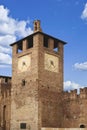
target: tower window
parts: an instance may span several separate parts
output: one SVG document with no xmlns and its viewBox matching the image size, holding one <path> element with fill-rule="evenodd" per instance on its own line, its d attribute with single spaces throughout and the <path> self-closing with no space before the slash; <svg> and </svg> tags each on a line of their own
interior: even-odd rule
<svg viewBox="0 0 87 130">
<path fill-rule="evenodd" d="M 27 40 L 27 49 L 34 47 L 33 46 L 33 37 L 29 37 Z"/>
<path fill-rule="evenodd" d="M 80 125 L 80 128 L 85 128 L 85 125 L 81 124 L 83 125 Z"/>
<path fill-rule="evenodd" d="M 26 123 L 20 123 L 20 129 L 26 129 Z"/>
<path fill-rule="evenodd" d="M 48 38 L 46 37 L 44 37 L 44 47 L 47 47 L 48 49 Z"/>
<path fill-rule="evenodd" d="M 17 46 L 17 53 L 21 53 L 23 50 L 23 46 L 22 42 L 19 42 Z"/>
<path fill-rule="evenodd" d="M 58 52 L 58 41 L 57 43 L 55 39 L 54 44 L 54 49 L 52 49 L 56 52 Z"/>
<path fill-rule="evenodd" d="M 8 81 L 8 78 L 5 78 L 5 83 L 9 82 Z"/>
<path fill-rule="evenodd" d="M 23 79 L 22 82 L 22 86 L 25 86 L 26 81 Z"/>
</svg>

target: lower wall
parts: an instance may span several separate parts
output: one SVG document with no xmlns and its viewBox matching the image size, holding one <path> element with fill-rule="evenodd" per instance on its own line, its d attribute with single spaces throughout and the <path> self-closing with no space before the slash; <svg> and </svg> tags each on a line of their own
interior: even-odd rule
<svg viewBox="0 0 87 130">
<path fill-rule="evenodd" d="M 62 103 L 61 99 L 62 99 L 61 95 L 56 92 L 48 91 L 44 90 L 40 90 L 41 107 L 41 112 L 42 124 L 41 124 L 43 128 L 50 128 L 48 127 L 53 128 L 62 128 L 62 127 L 61 123 L 63 119 L 62 120 L 63 116 L 62 114 L 62 110 L 61 107 L 62 109 L 62 105 L 61 101 Z M 57 97 L 59 98 L 56 98 Z"/>
<path fill-rule="evenodd" d="M 72 101 L 71 99 L 65 100 L 63 102 L 63 107 L 62 105 L 64 117 L 62 123 L 63 121 L 61 129 L 62 128 L 80 128 L 82 124 L 84 127 L 85 128 L 87 128 L 87 115 L 86 117 L 87 113 L 87 109 L 86 111 L 87 105 L 87 97 L 86 99 L 82 98 L 83 99 L 78 98 L 75 100 L 73 99 Z"/>
</svg>

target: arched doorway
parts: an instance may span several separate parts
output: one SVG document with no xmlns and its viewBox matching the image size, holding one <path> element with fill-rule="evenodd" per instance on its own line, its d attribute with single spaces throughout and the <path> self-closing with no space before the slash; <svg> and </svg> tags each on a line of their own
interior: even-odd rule
<svg viewBox="0 0 87 130">
<path fill-rule="evenodd" d="M 81 123 L 80 128 L 85 128 L 85 126 L 86 125 L 82 124 Z"/>
</svg>

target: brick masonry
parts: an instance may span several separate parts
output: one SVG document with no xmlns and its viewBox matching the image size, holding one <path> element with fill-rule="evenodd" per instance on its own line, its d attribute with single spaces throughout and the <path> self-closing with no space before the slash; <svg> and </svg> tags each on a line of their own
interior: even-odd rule
<svg viewBox="0 0 87 130">
<path fill-rule="evenodd" d="M 63 59 L 64 59 L 63 55 L 64 51 L 63 48 L 66 43 L 63 41 L 55 38 L 47 34 L 43 33 L 41 28 L 40 25 L 40 20 L 39 22 L 38 20 L 34 22 L 34 33 L 15 43 L 11 44 L 12 48 L 12 79 L 9 77 L 1 76 L 0 79 L 0 127 L 4 130 L 19 130 L 23 129 L 30 130 L 64 130 L 74 128 L 84 127 L 87 127 L 87 116 L 86 118 L 87 113 L 86 109 L 87 103 L 87 89 L 81 89 L 80 94 L 81 95 L 77 95 L 76 89 L 70 93 L 64 92 L 63 89 Z M 48 64 L 45 68 L 46 63 L 45 58 L 46 54 L 49 55 L 50 58 L 53 57 L 53 59 L 47 60 Z M 57 65 L 55 59 L 58 58 L 58 63 Z M 54 69 L 57 67 L 58 71 Z M 27 59 L 28 56 L 30 61 L 28 62 L 28 57 Z M 7 78 L 8 80 L 9 81 L 5 82 Z M 59 65 L 56 67 L 54 66 Z"/>
</svg>

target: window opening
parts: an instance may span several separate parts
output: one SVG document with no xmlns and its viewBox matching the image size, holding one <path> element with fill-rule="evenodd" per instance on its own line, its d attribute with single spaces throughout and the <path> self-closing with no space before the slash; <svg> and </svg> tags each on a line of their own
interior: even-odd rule
<svg viewBox="0 0 87 130">
<path fill-rule="evenodd" d="M 80 125 L 80 128 L 85 128 L 85 125 L 81 124 L 83 125 Z"/>
<path fill-rule="evenodd" d="M 22 41 L 18 43 L 17 46 L 17 53 L 21 53 L 23 50 L 23 46 Z"/>
<path fill-rule="evenodd" d="M 58 52 L 58 43 L 55 39 L 54 43 L 54 47 L 53 51 Z"/>
<path fill-rule="evenodd" d="M 22 82 L 22 86 L 25 86 L 26 81 L 23 79 Z"/>
<path fill-rule="evenodd" d="M 48 49 L 48 38 L 44 36 L 44 47 L 47 47 Z"/>
<path fill-rule="evenodd" d="M 5 78 L 5 83 L 9 82 L 8 81 L 8 78 Z"/>
<path fill-rule="evenodd" d="M 20 123 L 20 129 L 26 129 L 26 123 Z"/>
<path fill-rule="evenodd" d="M 27 49 L 34 47 L 33 46 L 33 37 L 29 37 L 27 40 Z"/>
</svg>

